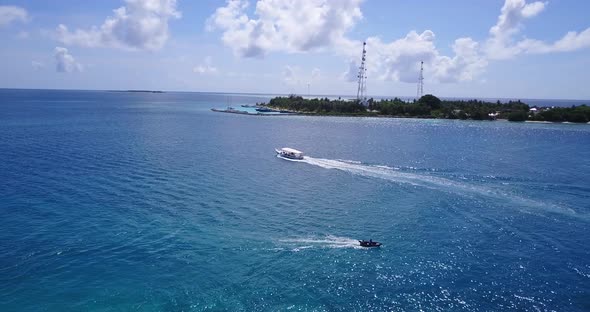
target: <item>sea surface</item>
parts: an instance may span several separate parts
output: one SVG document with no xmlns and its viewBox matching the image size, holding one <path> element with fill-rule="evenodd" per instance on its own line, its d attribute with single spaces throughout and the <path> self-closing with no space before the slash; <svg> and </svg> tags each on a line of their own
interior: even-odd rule
<svg viewBox="0 0 590 312">
<path fill-rule="evenodd" d="M 229 96 L 234 106 L 265 101 L 265 96 L 200 93 L 140 93 L 81 91 L 0 90 L 0 311 L 530 311 L 590 311 L 590 125 L 441 120 L 292 116 L 249 116 L 211 112 L 212 107 L 225 107 Z M 302 162 L 276 158 L 274 148 L 287 146 L 303 150 L 307 156 Z M 359 248 L 358 239 L 372 239 L 383 243 L 383 248 Z"/>
</svg>

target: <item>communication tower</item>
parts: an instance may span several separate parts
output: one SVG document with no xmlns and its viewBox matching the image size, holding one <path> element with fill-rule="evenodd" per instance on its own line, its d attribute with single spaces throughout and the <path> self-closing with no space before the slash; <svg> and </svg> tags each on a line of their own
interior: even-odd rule
<svg viewBox="0 0 590 312">
<path fill-rule="evenodd" d="M 424 85 L 423 66 L 423 61 L 421 61 L 420 73 L 419 74 L 417 90 L 417 96 L 419 100 L 424 94 Z"/>
<path fill-rule="evenodd" d="M 366 78 L 367 80 L 365 63 L 366 59 L 366 42 L 363 42 L 363 48 L 362 55 L 361 64 L 359 68 L 358 78 L 357 101 L 362 104 L 365 105 L 367 104 L 366 93 Z"/>
</svg>

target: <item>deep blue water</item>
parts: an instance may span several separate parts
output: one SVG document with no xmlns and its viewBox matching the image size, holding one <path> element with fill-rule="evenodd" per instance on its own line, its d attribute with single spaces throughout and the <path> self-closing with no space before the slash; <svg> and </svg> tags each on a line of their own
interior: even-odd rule
<svg viewBox="0 0 590 312">
<path fill-rule="evenodd" d="M 0 311 L 493 311 L 590 311 L 590 125 L 400 119 L 289 116 L 261 117 L 210 112 L 209 108 L 225 106 L 227 95 L 200 93 L 134 93 L 75 91 L 0 90 Z M 309 156 L 301 162 L 275 158 L 273 148 L 287 146 L 301 149 Z M 355 239 L 371 239 L 385 243 L 381 249 L 357 248 Z M 232 95 L 232 104 L 255 104 L 261 97 Z"/>
</svg>

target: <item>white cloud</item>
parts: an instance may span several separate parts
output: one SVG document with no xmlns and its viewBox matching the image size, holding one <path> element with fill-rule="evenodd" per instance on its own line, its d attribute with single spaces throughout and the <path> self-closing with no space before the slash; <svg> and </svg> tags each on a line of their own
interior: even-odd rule
<svg viewBox="0 0 590 312">
<path fill-rule="evenodd" d="M 54 51 L 54 55 L 56 63 L 56 71 L 66 73 L 75 72 L 79 72 L 83 70 L 82 65 L 75 60 L 73 56 L 69 53 L 67 48 L 61 47 L 56 47 Z"/>
<path fill-rule="evenodd" d="M 446 83 L 472 80 L 485 70 L 487 62 L 480 52 L 478 43 L 470 38 L 458 38 L 453 45 L 454 56 L 447 56 L 441 55 L 434 43 L 436 36 L 432 31 L 426 30 L 420 34 L 412 30 L 403 38 L 387 43 L 382 42 L 380 38 L 372 37 L 367 40 L 367 63 L 368 79 L 388 80 L 412 83 L 417 83 L 421 60 L 425 65 L 425 79 Z M 348 81 L 357 81 L 358 69 L 357 63 L 353 61 L 345 75 Z"/>
<path fill-rule="evenodd" d="M 373 79 L 389 80 L 407 82 L 416 82 L 418 74 L 420 60 L 429 63 L 433 62 L 438 54 L 434 44 L 435 35 L 432 31 L 427 30 L 419 34 L 413 30 L 403 38 L 387 43 L 382 42 L 380 38 L 372 37 L 367 40 L 367 66 L 368 76 Z"/>
<path fill-rule="evenodd" d="M 437 56 L 434 61 L 435 66 L 433 66 L 433 77 L 440 82 L 448 82 L 469 81 L 473 80 L 482 73 L 488 65 L 488 60 L 479 52 L 479 44 L 470 38 L 460 38 L 454 41 L 453 50 L 455 52 L 455 56 L 451 58 L 444 56 Z"/>
<path fill-rule="evenodd" d="M 544 53 L 565 52 L 569 52 L 590 47 L 590 28 L 589 28 L 579 33 L 573 31 L 569 32 L 560 39 L 552 43 L 546 43 L 542 41 L 533 39 L 525 39 L 517 43 L 516 50 L 525 53 Z"/>
<path fill-rule="evenodd" d="M 208 21 L 208 29 L 219 29 L 223 31 L 222 38 L 223 43 L 233 49 L 235 54 L 245 57 L 260 57 L 270 52 L 299 52 L 329 49 L 351 60 L 348 71 L 343 74 L 343 78 L 348 81 L 356 81 L 358 69 L 357 59 L 361 44 L 346 37 L 346 33 L 363 17 L 360 8 L 361 0 L 330 1 L 326 0 L 302 1 L 276 0 L 261 0 L 257 2 L 255 12 L 257 19 L 251 18 L 245 13 L 248 3 L 241 0 L 229 0 L 226 6 L 218 8 Z M 440 56 L 434 44 L 435 37 L 433 31 L 427 30 L 419 34 L 412 30 L 406 37 L 385 44 L 378 37 L 372 37 L 367 40 L 368 57 L 367 66 L 369 74 L 377 79 L 411 82 L 417 82 L 419 62 L 423 60 L 429 64 L 432 72 L 432 78 L 447 82 L 470 80 L 485 68 L 486 63 L 475 55 L 479 50 L 478 45 L 472 41 L 458 40 L 456 51 L 463 54 L 450 57 Z M 283 74 L 285 84 L 291 85 L 299 83 L 304 80 L 295 68 L 286 67 Z M 467 53 L 466 48 L 472 48 L 471 52 Z M 472 60 L 476 64 L 468 64 Z"/>
<path fill-rule="evenodd" d="M 545 52 L 567 52 L 590 47 L 590 27 L 585 30 L 579 33 L 572 31 L 569 32 L 560 39 L 548 47 L 550 48 Z M 544 53 L 545 51 L 540 50 Z"/>
<path fill-rule="evenodd" d="M 467 37 L 454 40 L 452 55 L 442 55 L 435 45 L 436 36 L 430 29 L 422 32 L 411 31 L 404 37 L 388 42 L 374 36 L 367 39 L 367 63 L 368 79 L 388 80 L 412 83 L 417 83 L 421 60 L 424 61 L 425 80 L 447 83 L 476 80 L 486 69 L 490 60 L 511 58 L 524 53 L 542 53 L 572 51 L 590 46 L 590 28 L 580 32 L 570 32 L 552 44 L 533 39 L 514 40 L 515 36 L 522 30 L 524 21 L 538 15 L 547 7 L 547 3 L 540 1 L 528 2 L 524 0 L 505 0 L 496 24 L 490 28 L 489 37 L 481 43 Z M 255 18 L 249 17 L 246 11 L 248 4 L 245 0 L 229 0 L 225 6 L 218 8 L 208 21 L 208 30 L 218 29 L 222 31 L 222 41 L 238 55 L 244 57 L 260 57 L 272 52 L 297 52 L 329 50 L 349 60 L 348 70 L 342 75 L 343 79 L 352 82 L 357 80 L 362 42 L 350 39 L 346 35 L 362 17 L 360 6 L 362 0 L 329 1 L 325 0 L 296 1 L 286 0 L 260 0 L 256 2 Z M 305 81 L 295 68 L 286 66 L 283 73 L 285 83 L 293 85 Z"/>
<path fill-rule="evenodd" d="M 493 59 L 507 59 L 515 57 L 521 54 L 565 52 L 568 52 L 590 47 L 590 27 L 579 33 L 574 31 L 570 31 L 557 41 L 550 43 L 535 39 L 525 38 L 518 41 L 513 39 L 522 29 L 522 24 L 525 19 L 533 17 L 539 14 L 546 6 L 546 2 L 536 2 L 528 3 L 524 0 L 506 0 L 499 17 L 497 24 L 490 29 L 490 37 L 486 43 L 486 53 L 488 58 Z"/>
<path fill-rule="evenodd" d="M 506 0 L 502 8 L 497 24 L 490 29 L 490 34 L 494 37 L 502 37 L 508 34 L 512 34 L 518 31 L 521 26 L 521 23 L 524 19 L 533 17 L 539 14 L 545 7 L 545 3 L 539 1 L 527 4 L 525 0 Z"/>
<path fill-rule="evenodd" d="M 280 0 L 261 0 L 257 2 L 255 13 L 258 18 L 251 18 L 244 12 L 249 4 L 242 0 L 229 0 L 226 6 L 218 8 L 214 14 L 208 19 L 207 26 L 209 30 L 218 29 L 223 31 L 222 40 L 227 46 L 233 49 L 235 54 L 246 57 L 261 57 L 269 52 L 278 51 L 291 53 L 308 51 L 348 44 L 348 40 L 344 34 L 353 27 L 356 22 L 362 18 L 360 7 L 361 0 L 344 0 L 334 1 L 324 0 L 302 1 Z"/>
<path fill-rule="evenodd" d="M 25 22 L 29 20 L 28 14 L 26 10 L 20 7 L 14 6 L 0 6 L 0 27 L 7 25 L 13 22 Z"/>
<path fill-rule="evenodd" d="M 180 18 L 181 14 L 176 9 L 176 0 L 125 0 L 126 5 L 117 9 L 113 10 L 114 15 L 107 17 L 103 24 L 99 27 L 95 26 L 88 30 L 84 30 L 78 29 L 74 31 L 70 31 L 65 25 L 61 24 L 57 27 L 57 37 L 60 42 L 69 45 L 78 45 L 88 47 L 110 47 L 137 50 L 157 50 L 163 47 L 169 37 L 168 28 L 168 23 L 170 19 Z"/>
<path fill-rule="evenodd" d="M 204 61 L 204 63 L 194 67 L 193 72 L 201 74 L 215 74 L 218 72 L 217 68 L 212 65 L 211 57 L 207 56 Z"/>
<path fill-rule="evenodd" d="M 496 23 L 490 30 L 490 37 L 486 43 L 486 52 L 489 59 L 506 59 L 511 58 L 523 52 L 522 47 L 514 43 L 513 37 L 522 29 L 522 23 L 525 19 L 534 17 L 544 10 L 546 4 L 539 1 L 527 4 L 525 0 L 506 0 Z"/>
</svg>

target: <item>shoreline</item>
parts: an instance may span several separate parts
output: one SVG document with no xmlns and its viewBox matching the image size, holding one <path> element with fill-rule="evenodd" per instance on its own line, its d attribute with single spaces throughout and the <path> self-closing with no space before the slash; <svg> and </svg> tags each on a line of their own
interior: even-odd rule
<svg viewBox="0 0 590 312">
<path fill-rule="evenodd" d="M 537 121 L 587 123 L 590 121 L 590 108 L 586 104 L 564 108 L 540 106 L 531 106 L 519 100 L 505 103 L 499 102 L 487 102 L 479 100 L 442 100 L 430 93 L 412 102 L 405 101 L 399 98 L 389 99 L 384 99 L 377 101 L 373 99 L 365 100 L 331 100 L 326 98 L 320 99 L 306 99 L 301 96 L 293 95 L 286 97 L 277 97 L 272 99 L 267 103 L 256 103 L 259 105 L 276 110 L 286 109 L 310 115 L 349 116 L 366 116 L 400 118 L 452 119 L 467 120 L 486 120 L 507 119 L 514 122 L 529 121 Z"/>
<path fill-rule="evenodd" d="M 254 116 L 307 116 L 330 117 L 344 117 L 367 118 L 381 118 L 404 119 L 418 119 L 423 120 L 427 119 L 432 120 L 445 120 L 468 121 L 497 122 L 527 123 L 538 124 L 562 124 L 585 125 L 590 125 L 590 122 L 584 123 L 578 123 L 565 121 L 561 122 L 527 120 L 523 121 L 510 121 L 507 119 L 483 120 L 469 119 L 463 119 L 437 118 L 413 116 L 401 116 L 360 114 L 324 114 L 320 113 L 298 112 L 272 114 L 258 113 L 250 113 L 245 111 L 235 110 L 227 110 L 211 108 L 211 111 L 215 112 Z"/>
</svg>

